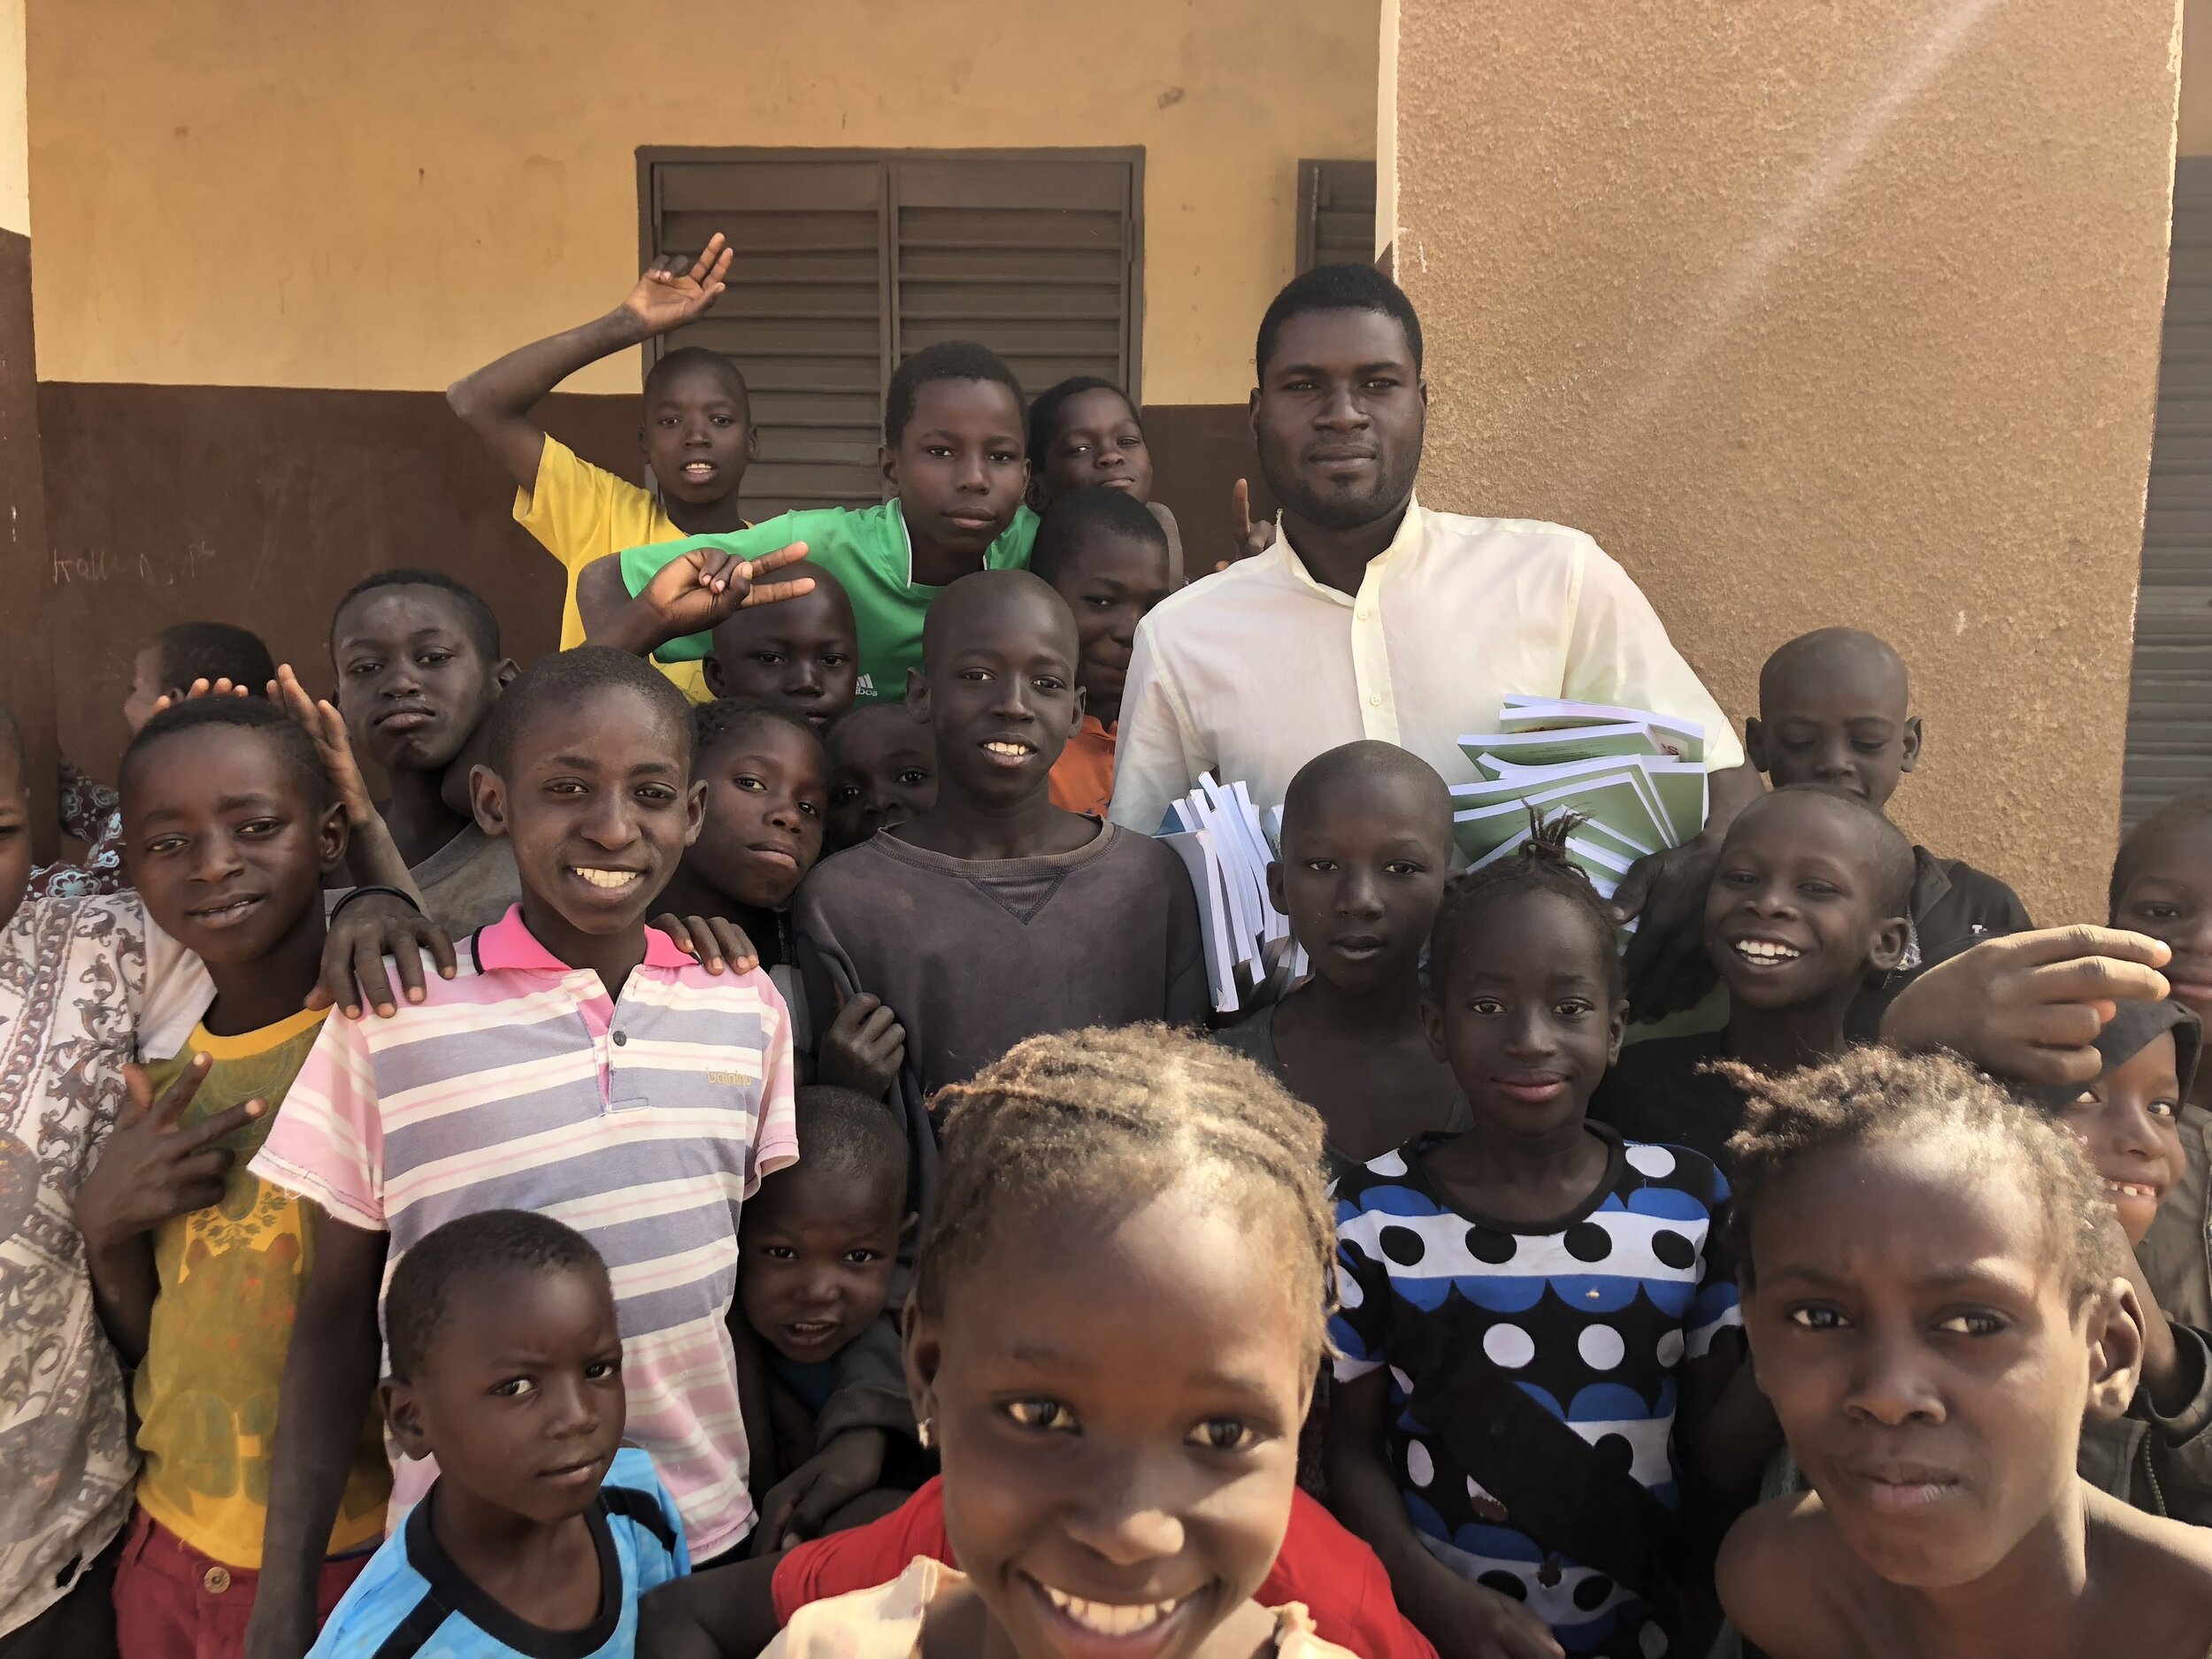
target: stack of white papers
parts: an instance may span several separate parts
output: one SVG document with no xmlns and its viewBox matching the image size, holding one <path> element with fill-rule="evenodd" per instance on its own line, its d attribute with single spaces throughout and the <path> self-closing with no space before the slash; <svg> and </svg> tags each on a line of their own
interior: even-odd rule
<svg viewBox="0 0 2212 1659">
<path fill-rule="evenodd" d="M 1307 971 L 1303 953 L 1291 938 L 1287 918 L 1271 902 L 1265 876 L 1280 836 L 1281 808 L 1262 816 L 1241 780 L 1225 787 L 1207 773 L 1191 794 L 1170 806 L 1160 836 L 1186 863 L 1198 902 L 1213 1007 L 1218 1013 L 1233 1013 L 1272 1001 Z"/>
<path fill-rule="evenodd" d="M 1646 710 L 1525 696 L 1508 696 L 1494 733 L 1462 735 L 1458 742 L 1482 775 L 1482 781 L 1453 786 L 1457 849 L 1471 869 L 1514 854 L 1532 833 L 1531 812 L 1548 824 L 1567 812 L 1582 819 L 1567 837 L 1567 853 L 1608 899 L 1638 859 L 1693 839 L 1703 827 L 1708 806 L 1703 727 Z"/>
</svg>

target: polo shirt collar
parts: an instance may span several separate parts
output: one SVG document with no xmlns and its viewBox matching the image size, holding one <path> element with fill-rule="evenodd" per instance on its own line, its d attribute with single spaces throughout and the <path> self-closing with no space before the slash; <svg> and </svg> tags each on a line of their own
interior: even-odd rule
<svg viewBox="0 0 2212 1659">
<path fill-rule="evenodd" d="M 484 971 L 525 971 L 564 974 L 578 971 L 554 956 L 526 926 L 518 902 L 501 918 L 480 930 L 476 938 L 475 953 L 479 967 Z M 647 926 L 644 966 L 665 970 L 692 966 L 693 959 L 657 927 Z"/>
<path fill-rule="evenodd" d="M 1425 513 L 1416 495 L 1409 495 L 1400 527 L 1386 548 L 1369 561 L 1363 583 L 1384 578 L 1394 565 L 1409 562 L 1425 538 Z M 1355 605 L 1355 597 L 1316 580 L 1290 544 L 1279 516 L 1276 536 L 1263 557 L 1272 558 L 1291 580 L 1313 594 L 1349 609 Z"/>
</svg>

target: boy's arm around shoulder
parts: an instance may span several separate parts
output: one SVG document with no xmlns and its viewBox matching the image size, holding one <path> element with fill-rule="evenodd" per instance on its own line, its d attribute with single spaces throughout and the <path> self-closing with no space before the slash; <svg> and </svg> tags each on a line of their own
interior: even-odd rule
<svg viewBox="0 0 2212 1659">
<path fill-rule="evenodd" d="M 368 1031 L 361 1022 L 327 1018 L 251 1169 L 255 1174 L 314 1203 L 320 1212 L 286 1357 L 280 1391 L 261 1580 L 246 1635 L 246 1659 L 299 1659 L 315 1637 L 317 1583 L 334 1520 L 381 1366 L 378 1306 L 388 1240 L 384 1229 L 381 1125 Z"/>
<path fill-rule="evenodd" d="M 287 1350 L 280 1393 L 261 1577 L 246 1636 L 246 1659 L 299 1659 L 313 1643 L 317 1622 L 316 1589 L 328 1539 L 379 1376 L 381 1348 L 376 1312 L 388 1235 L 352 1226 L 324 1215 Z"/>
</svg>

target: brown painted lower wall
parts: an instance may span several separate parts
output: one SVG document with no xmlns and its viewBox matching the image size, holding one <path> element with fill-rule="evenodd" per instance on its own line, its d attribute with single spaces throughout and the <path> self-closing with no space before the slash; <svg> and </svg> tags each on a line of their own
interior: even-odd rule
<svg viewBox="0 0 2212 1659">
<path fill-rule="evenodd" d="M 0 701 L 13 713 L 24 734 L 32 796 L 32 833 L 35 857 L 50 857 L 55 847 L 54 780 L 55 771 L 53 651 L 46 571 L 46 535 L 32 321 L 31 246 L 27 236 L 0 231 L 0 495 L 9 509 L 6 534 L 0 537 Z"/>
<path fill-rule="evenodd" d="M 1155 467 L 1154 495 L 1175 512 L 1185 547 L 1186 573 L 1194 577 L 1210 571 L 1216 562 L 1233 557 L 1238 546 L 1233 518 L 1232 489 L 1239 477 L 1248 480 L 1254 516 L 1273 513 L 1275 503 L 1258 475 L 1256 457 L 1246 409 L 1240 405 L 1154 406 L 1144 412 L 1146 433 Z"/>
<path fill-rule="evenodd" d="M 120 711 L 138 646 L 170 622 L 213 618 L 252 627 L 319 687 L 327 680 L 326 626 L 336 598 L 364 574 L 401 564 L 442 568 L 484 593 L 499 615 L 509 652 L 526 661 L 557 643 L 560 571 L 510 517 L 511 488 L 437 393 L 45 382 L 36 388 L 52 556 L 33 555 L 39 580 L 9 580 L 6 591 L 43 594 L 45 620 L 19 630 L 10 602 L 10 652 L 19 632 L 56 641 L 58 732 L 64 752 L 96 776 L 111 778 L 125 734 Z M 1230 487 L 1255 465 L 1242 407 L 1166 407 L 1147 411 L 1159 495 L 1179 515 L 1194 570 L 1207 569 L 1229 544 Z M 624 396 L 555 396 L 542 411 L 549 427 L 590 461 L 635 475 L 636 400 Z M 0 488 L 14 484 L 9 389 L 0 382 Z M 0 313 L 11 303 L 13 267 L 0 262 Z M 21 290 L 25 364 L 28 364 L 27 258 Z M 0 314 L 0 353 L 11 344 L 9 317 Z"/>
</svg>

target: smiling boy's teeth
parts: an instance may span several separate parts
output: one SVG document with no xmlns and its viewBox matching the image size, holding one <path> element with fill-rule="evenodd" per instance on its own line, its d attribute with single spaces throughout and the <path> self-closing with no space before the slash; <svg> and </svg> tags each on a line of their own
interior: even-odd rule
<svg viewBox="0 0 2212 1659">
<path fill-rule="evenodd" d="M 1756 940 L 1744 940 L 1737 942 L 1734 948 L 1739 954 L 1755 962 L 1771 963 L 1795 960 L 1803 953 L 1777 941 Z"/>
<path fill-rule="evenodd" d="M 2148 1198 L 2155 1195 L 2154 1189 L 2149 1185 L 2107 1180 L 2105 1184 L 2108 1190 L 2122 1195 Z"/>
<path fill-rule="evenodd" d="M 991 741 L 983 745 L 989 752 L 1013 757 L 1024 757 L 1032 752 L 1028 746 L 1019 743 L 1002 741 Z"/>
<path fill-rule="evenodd" d="M 1053 1605 L 1077 1624 L 1097 1633 L 1110 1636 L 1129 1635 L 1145 1630 L 1173 1612 L 1179 1602 L 1173 1601 L 1139 1604 L 1109 1604 L 1076 1598 L 1049 1586 L 1041 1586 Z"/>
<path fill-rule="evenodd" d="M 626 886 L 639 878 L 636 872 L 580 866 L 572 868 L 572 872 L 590 885 L 604 889 L 615 889 Z"/>
</svg>

